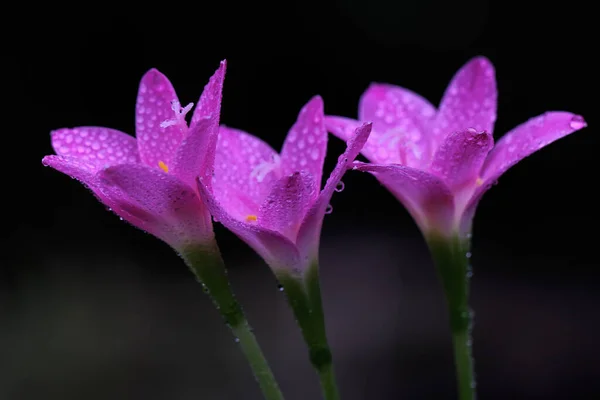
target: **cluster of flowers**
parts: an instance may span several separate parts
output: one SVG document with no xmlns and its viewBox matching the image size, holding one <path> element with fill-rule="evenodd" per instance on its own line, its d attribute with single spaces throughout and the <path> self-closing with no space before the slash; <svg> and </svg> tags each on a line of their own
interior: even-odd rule
<svg viewBox="0 0 600 400">
<path fill-rule="evenodd" d="M 204 89 L 188 124 L 185 117 L 194 104 L 182 106 L 168 78 L 153 68 L 140 81 L 135 114 L 136 137 L 110 128 L 88 126 L 55 130 L 50 136 L 56 155 L 45 156 L 43 163 L 82 182 L 108 207 L 127 222 L 165 241 L 181 255 L 221 306 L 226 284 L 214 272 L 223 268 L 213 232 L 212 220 L 222 223 L 256 251 L 272 269 L 286 291 L 310 349 L 311 360 L 320 373 L 332 362 L 325 337 L 317 271 L 319 239 L 324 216 L 330 212 L 329 202 L 334 192 L 342 189 L 341 179 L 347 170 L 369 171 L 408 209 L 428 241 L 449 298 L 453 327 L 458 333 L 467 329 L 465 261 L 475 208 L 483 195 L 510 166 L 553 141 L 587 126 L 582 117 L 568 112 L 549 112 L 528 120 L 503 136 L 495 145 L 492 135 L 496 118 L 497 94 L 494 67 L 485 57 L 473 58 L 454 75 L 438 108 L 411 90 L 387 84 L 372 84 L 360 98 L 358 119 L 325 115 L 323 100 L 316 95 L 301 110 L 279 153 L 250 133 L 220 125 L 220 110 L 226 62 L 222 62 Z M 327 150 L 328 132 L 347 142 L 347 147 L 322 188 L 322 171 Z M 241 307 L 220 307 L 233 329 L 241 323 Z M 334 389 L 325 389 L 326 398 L 335 398 Z M 371 162 L 354 161 L 360 152 Z"/>
</svg>

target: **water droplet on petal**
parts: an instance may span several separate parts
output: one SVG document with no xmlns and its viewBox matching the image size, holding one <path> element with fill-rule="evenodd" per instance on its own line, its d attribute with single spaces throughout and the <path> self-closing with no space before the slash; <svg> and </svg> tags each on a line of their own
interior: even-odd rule
<svg viewBox="0 0 600 400">
<path fill-rule="evenodd" d="M 333 207 L 329 204 L 326 209 L 325 212 L 325 214 L 331 214 L 333 210 Z"/>
<path fill-rule="evenodd" d="M 587 125 L 583 117 L 579 115 L 574 115 L 571 119 L 569 126 L 573 129 L 581 129 L 585 127 Z"/>
<path fill-rule="evenodd" d="M 341 192 L 343 191 L 345 187 L 344 182 L 340 181 L 336 186 L 334 190 L 337 192 Z"/>
</svg>

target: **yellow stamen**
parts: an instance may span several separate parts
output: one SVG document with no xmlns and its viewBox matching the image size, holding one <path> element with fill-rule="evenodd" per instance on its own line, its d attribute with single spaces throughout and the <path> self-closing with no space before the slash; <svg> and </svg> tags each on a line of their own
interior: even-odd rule
<svg viewBox="0 0 600 400">
<path fill-rule="evenodd" d="M 160 168 L 166 173 L 168 173 L 169 168 L 168 167 L 163 161 L 159 161 L 158 164 L 159 168 Z"/>
<path fill-rule="evenodd" d="M 246 221 L 251 222 L 256 222 L 257 220 L 257 216 L 252 214 L 246 216 Z"/>
<path fill-rule="evenodd" d="M 480 186 L 484 183 L 483 179 L 478 177 L 476 181 L 476 183 L 479 187 Z"/>
</svg>

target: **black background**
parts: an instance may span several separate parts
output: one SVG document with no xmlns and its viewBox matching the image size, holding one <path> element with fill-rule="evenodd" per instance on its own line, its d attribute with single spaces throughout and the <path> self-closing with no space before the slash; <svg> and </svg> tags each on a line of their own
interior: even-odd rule
<svg viewBox="0 0 600 400">
<path fill-rule="evenodd" d="M 516 125 L 547 110 L 565 110 L 583 115 L 590 126 L 536 153 L 508 171 L 482 200 L 474 224 L 472 305 L 476 313 L 474 346 L 480 399 L 595 398 L 600 394 L 598 334 L 597 189 L 597 71 L 594 12 L 585 2 L 548 3 L 469 1 L 310 0 L 272 4 L 254 2 L 111 4 L 105 2 L 41 5 L 15 3 L 3 15 L 3 115 L 3 232 L 0 278 L 0 399 L 260 399 L 260 394 L 228 331 L 182 263 L 165 244 L 121 222 L 73 180 L 41 165 L 41 157 L 52 152 L 48 132 L 64 126 L 102 125 L 134 134 L 134 106 L 139 78 L 152 66 L 169 76 L 183 104 L 195 100 L 222 58 L 228 62 L 221 121 L 252 133 L 279 149 L 301 106 L 317 93 L 324 97 L 326 114 L 355 117 L 359 96 L 372 80 L 409 87 L 437 105 L 453 73 L 474 55 L 486 55 L 496 66 L 500 104 L 495 139 Z M 370 175 L 351 172 L 344 179 L 346 189 L 332 198 L 333 213 L 325 218 L 322 242 L 322 273 L 329 334 L 344 399 L 455 399 L 451 346 L 442 296 L 423 239 L 405 210 Z M 253 252 L 220 225 L 216 225 L 218 239 L 231 273 L 232 281 L 288 399 L 317 399 L 319 391 L 294 322 L 269 270 Z M 345 145 L 331 137 L 326 167 L 329 171 Z"/>
</svg>

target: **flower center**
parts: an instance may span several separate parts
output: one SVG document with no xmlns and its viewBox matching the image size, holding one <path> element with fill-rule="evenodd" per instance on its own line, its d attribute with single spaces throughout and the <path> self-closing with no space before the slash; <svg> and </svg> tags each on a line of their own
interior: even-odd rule
<svg viewBox="0 0 600 400">
<path fill-rule="evenodd" d="M 175 114 L 175 118 L 168 119 L 160 123 L 160 128 L 166 128 L 170 126 L 177 125 L 186 125 L 185 118 L 186 114 L 190 111 L 193 106 L 193 103 L 189 103 L 189 104 L 182 108 L 180 102 L 176 100 L 171 102 L 171 108 Z"/>
<path fill-rule="evenodd" d="M 251 172 L 250 177 L 255 178 L 258 182 L 262 182 L 267 175 L 274 170 L 280 166 L 280 159 L 279 155 L 274 155 L 272 161 L 264 161 L 258 164 Z"/>
</svg>

